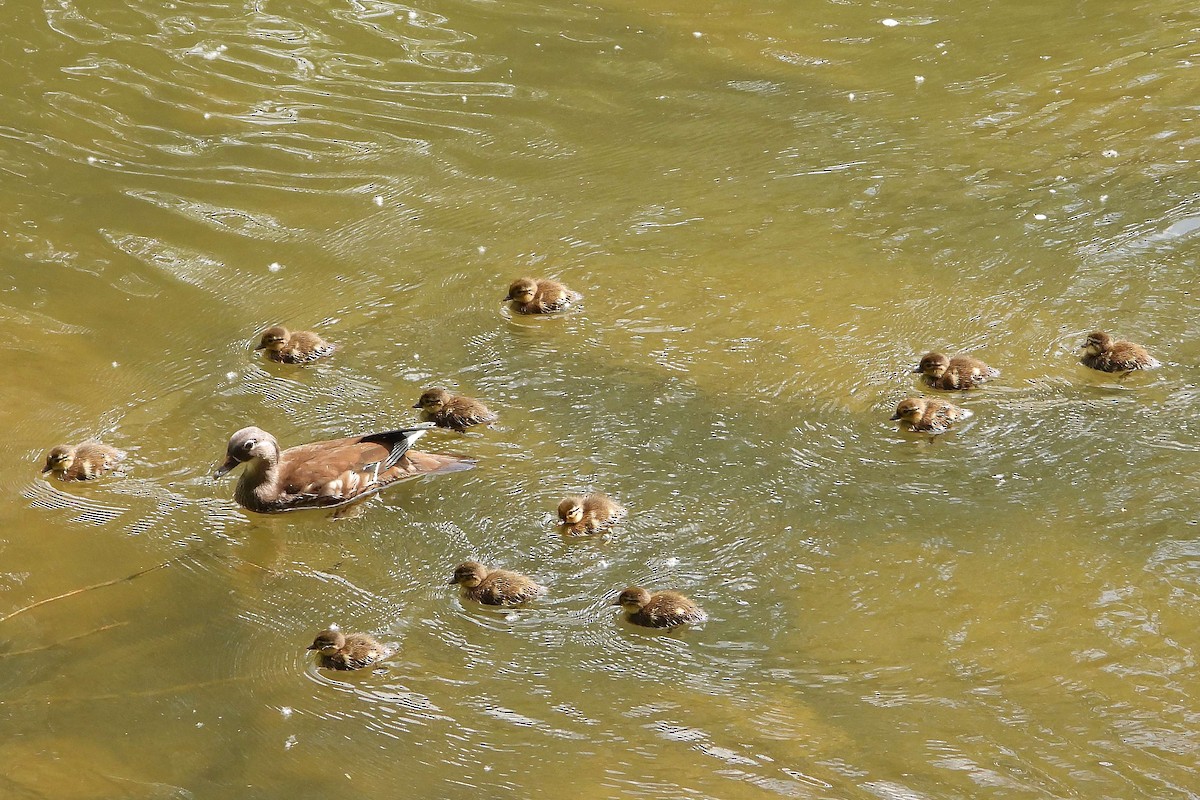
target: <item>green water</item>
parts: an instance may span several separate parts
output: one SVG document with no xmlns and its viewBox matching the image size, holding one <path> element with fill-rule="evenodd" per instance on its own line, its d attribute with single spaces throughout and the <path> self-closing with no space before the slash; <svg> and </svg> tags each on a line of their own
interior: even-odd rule
<svg viewBox="0 0 1200 800">
<path fill-rule="evenodd" d="M 845 3 L 641 4 L 139 3 L 5 3 L 0 131 L 0 335 L 7 375 L 0 387 L 7 441 L 0 482 L 0 797 L 26 798 L 545 797 L 612 798 L 1196 798 L 1200 584 L 1197 271 L 1200 21 L 1184 2 L 874 5 Z M 483 435 L 428 434 L 421 448 L 477 457 L 478 469 L 394 487 L 349 520 L 316 513 L 250 518 L 232 502 L 233 482 L 210 479 L 231 432 L 254 423 L 289 445 L 405 424 L 422 389 L 438 383 L 486 400 L 502 417 Z M 956 399 L 975 416 L 938 439 L 899 432 L 887 418 L 901 397 L 923 391 L 908 370 L 932 348 L 972 352 L 1003 371 L 987 388 Z M 551 588 L 546 600 L 512 613 L 465 606 L 445 582 L 466 558 L 525 572 Z M 607 603 L 633 583 L 687 592 L 710 613 L 705 627 L 663 635 L 629 628 Z M 37 472 L 49 447 L 94 436 L 130 452 L 128 475 L 81 486 L 44 481 Z M 399 650 L 379 672 L 319 672 L 304 649 L 329 623 L 372 633 Z M 498 301 L 521 274 L 556 276 L 586 296 L 582 311 L 555 320 L 512 318 Z M 1076 347 L 1097 326 L 1148 345 L 1164 368 L 1118 380 L 1080 367 Z M 550 525 L 558 498 L 605 490 L 632 511 L 608 537 L 566 541 Z M 264 326 L 317 329 L 341 350 L 308 369 L 271 364 L 250 350 Z"/>
</svg>

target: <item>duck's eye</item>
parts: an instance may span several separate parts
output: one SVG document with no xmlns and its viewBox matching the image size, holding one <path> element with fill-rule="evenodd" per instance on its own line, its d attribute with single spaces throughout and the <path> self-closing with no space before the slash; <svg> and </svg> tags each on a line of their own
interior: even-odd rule
<svg viewBox="0 0 1200 800">
<path fill-rule="evenodd" d="M 256 440 L 251 439 L 243 443 L 242 449 L 249 453 L 257 444 Z"/>
</svg>

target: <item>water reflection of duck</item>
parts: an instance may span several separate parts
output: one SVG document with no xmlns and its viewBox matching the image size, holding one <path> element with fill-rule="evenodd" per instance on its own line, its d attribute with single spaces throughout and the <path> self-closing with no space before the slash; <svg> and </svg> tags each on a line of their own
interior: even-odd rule
<svg viewBox="0 0 1200 800">
<path fill-rule="evenodd" d="M 934 388 L 948 390 L 964 390 L 976 387 L 991 378 L 997 377 L 1000 372 L 978 359 L 965 355 L 957 355 L 952 358 L 938 352 L 931 352 L 923 356 L 919 364 L 912 372 L 923 374 L 927 382 Z"/>
<path fill-rule="evenodd" d="M 909 425 L 909 431 L 942 433 L 956 422 L 968 418 L 971 412 L 943 401 L 931 398 L 912 398 L 903 399 L 897 406 L 895 412 L 890 418 L 893 421 L 901 420 Z"/>
<path fill-rule="evenodd" d="M 55 478 L 64 481 L 77 481 L 94 479 L 108 472 L 124 459 L 126 454 L 122 451 L 97 441 L 87 441 L 76 446 L 64 445 L 55 446 L 47 454 L 45 464 L 41 470 L 43 474 L 52 473 Z"/>
<path fill-rule="evenodd" d="M 673 627 L 683 624 L 697 624 L 707 620 L 707 614 L 694 602 L 682 594 L 672 591 L 662 591 L 651 594 L 647 589 L 640 587 L 627 587 L 612 604 L 621 606 L 630 622 L 646 627 L 661 628 Z"/>
<path fill-rule="evenodd" d="M 369 635 L 358 633 L 345 634 L 335 625 L 318 634 L 314 641 L 307 649 L 317 651 L 317 663 L 324 668 L 342 670 L 356 670 L 373 664 L 386 655 L 385 648 Z"/>
<path fill-rule="evenodd" d="M 279 363 L 296 364 L 308 363 L 335 352 L 336 346 L 324 340 L 316 333 L 309 331 L 301 331 L 289 332 L 284 326 L 272 326 L 263 332 L 260 343 L 254 350 L 266 350 L 268 358 Z"/>
<path fill-rule="evenodd" d="M 444 389 L 435 387 L 425 391 L 413 407 L 421 410 L 423 419 L 433 423 L 439 427 L 449 428 L 461 432 L 465 431 L 468 426 L 491 423 L 497 419 L 497 414 L 488 409 L 486 405 L 480 401 L 469 397 L 452 394 Z"/>
<path fill-rule="evenodd" d="M 1138 369 L 1148 369 L 1160 366 L 1160 362 L 1150 356 L 1145 348 L 1132 342 L 1114 339 L 1104 331 L 1096 331 L 1089 334 L 1082 346 L 1085 352 L 1081 360 L 1086 367 L 1106 372 L 1125 372 Z"/>
<path fill-rule="evenodd" d="M 464 596 L 481 604 L 500 606 L 513 606 L 532 600 L 545 593 L 545 588 L 527 577 L 518 573 L 499 569 L 490 570 L 479 562 L 469 561 L 457 566 L 449 585 L 459 585 Z"/>
<path fill-rule="evenodd" d="M 569 496 L 560 502 L 557 512 L 560 523 L 567 533 L 576 534 L 594 533 L 618 522 L 625 515 L 625 509 L 606 495 L 597 493 L 581 496 Z"/>
<path fill-rule="evenodd" d="M 337 507 L 361 500 L 397 481 L 411 477 L 470 469 L 475 462 L 458 456 L 427 453 L 409 449 L 432 425 L 415 427 L 360 436 L 314 442 L 282 450 L 272 435 L 254 426 L 236 432 L 227 443 L 227 458 L 214 474 L 217 479 L 243 462 L 247 465 L 239 479 L 235 492 L 236 501 L 249 510 L 261 513 L 276 513 L 300 509 Z"/>
<path fill-rule="evenodd" d="M 553 280 L 528 278 L 520 278 L 512 283 L 504 301 L 511 301 L 515 310 L 522 314 L 545 314 L 563 311 L 582 300 L 582 295 Z"/>
</svg>

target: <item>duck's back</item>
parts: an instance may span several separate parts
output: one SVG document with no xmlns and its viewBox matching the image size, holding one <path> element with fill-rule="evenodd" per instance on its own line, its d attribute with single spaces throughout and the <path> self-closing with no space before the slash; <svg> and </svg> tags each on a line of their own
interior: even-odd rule
<svg viewBox="0 0 1200 800">
<path fill-rule="evenodd" d="M 476 587 L 469 591 L 474 600 L 489 605 L 514 605 L 534 599 L 544 592 L 542 587 L 523 575 L 503 570 L 494 570 Z"/>
</svg>

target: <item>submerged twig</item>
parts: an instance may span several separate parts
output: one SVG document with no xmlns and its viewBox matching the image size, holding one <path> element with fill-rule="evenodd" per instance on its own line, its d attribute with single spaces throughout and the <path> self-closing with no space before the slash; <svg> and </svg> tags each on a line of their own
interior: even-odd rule
<svg viewBox="0 0 1200 800">
<path fill-rule="evenodd" d="M 87 636 L 126 625 L 128 621 L 124 621 L 102 626 L 98 628 L 44 645 L 37 647 L 19 651 L 0 653 L 0 658 L 24 655 L 50 649 Z"/>
<path fill-rule="evenodd" d="M 68 598 L 91 590 L 113 585 L 131 580 L 167 566 L 183 557 L 182 555 L 123 577 L 94 584 L 69 591 L 62 594 L 40 600 L 17 609 L 5 615 L 0 617 L 0 624 L 27 611 L 55 601 Z"/>
</svg>

